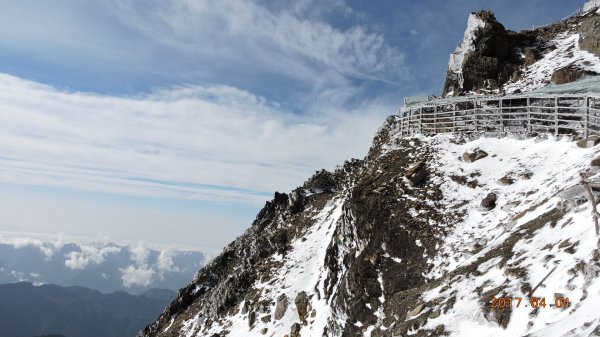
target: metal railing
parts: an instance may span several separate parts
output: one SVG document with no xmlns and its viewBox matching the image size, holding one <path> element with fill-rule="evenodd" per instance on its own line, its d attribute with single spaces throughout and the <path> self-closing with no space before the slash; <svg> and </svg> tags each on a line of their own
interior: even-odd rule
<svg viewBox="0 0 600 337">
<path fill-rule="evenodd" d="M 600 135 L 600 95 L 594 94 L 567 94 L 561 95 L 542 94 L 536 95 L 488 96 L 483 97 L 474 96 L 450 100 L 435 100 L 419 105 L 401 108 L 399 118 L 401 135 L 471 132 L 476 133 L 521 133 L 550 132 L 556 134 L 572 134 L 586 137 L 592 134 Z"/>
</svg>

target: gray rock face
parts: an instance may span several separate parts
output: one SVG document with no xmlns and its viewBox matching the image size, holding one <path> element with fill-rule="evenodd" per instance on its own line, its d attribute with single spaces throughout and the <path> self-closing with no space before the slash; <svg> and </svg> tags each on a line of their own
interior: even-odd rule
<svg viewBox="0 0 600 337">
<path fill-rule="evenodd" d="M 486 25 L 477 31 L 473 49 L 464 56 L 462 67 L 462 73 L 458 74 L 448 70 L 441 96 L 447 96 L 451 91 L 455 96 L 471 93 L 490 93 L 497 89 L 501 93 L 504 85 L 510 80 L 517 80 L 522 77 L 525 67 L 532 65 L 553 48 L 552 40 L 561 32 L 578 33 L 580 48 L 600 57 L 600 15 L 595 11 L 531 31 L 514 32 L 506 29 L 502 24 L 497 21 L 493 13 L 486 11 L 474 13 Z M 552 83 L 561 84 L 573 82 L 588 74 L 593 74 L 575 66 L 568 65 L 560 69 L 556 69 L 551 79 Z"/>
<path fill-rule="evenodd" d="M 476 40 L 474 42 L 474 50 L 466 55 L 463 61 L 462 78 L 458 75 L 449 71 L 442 92 L 442 96 L 446 96 L 450 92 L 457 94 L 474 91 L 498 89 L 503 84 L 507 82 L 526 61 L 531 62 L 536 56 L 534 51 L 530 50 L 526 59 L 520 56 L 527 47 L 532 45 L 535 40 L 535 34 L 528 32 L 516 33 L 506 30 L 504 26 L 498 22 L 493 13 L 489 11 L 483 11 L 474 14 L 485 23 L 485 26 L 477 32 Z"/>
<path fill-rule="evenodd" d="M 279 296 L 277 300 L 276 307 L 274 315 L 275 320 L 280 320 L 284 315 L 287 309 L 288 303 L 287 295 L 283 294 Z"/>
<path fill-rule="evenodd" d="M 580 79 L 586 75 L 590 75 L 594 74 L 583 70 L 576 66 L 570 65 L 559 69 L 554 72 L 552 76 L 551 81 L 556 84 L 563 84 L 572 82 L 576 81 Z"/>
<path fill-rule="evenodd" d="M 486 157 L 488 156 L 488 153 L 480 149 L 476 149 L 470 152 L 465 152 L 463 155 L 463 160 L 466 162 L 471 163 Z"/>
<path fill-rule="evenodd" d="M 295 323 L 291 326 L 290 333 L 290 337 L 299 337 L 301 336 L 300 334 L 301 326 L 299 323 Z"/>
<path fill-rule="evenodd" d="M 298 294 L 295 300 L 295 303 L 297 310 L 299 318 L 302 322 L 305 322 L 310 308 L 310 302 L 307 294 L 303 291 L 299 293 Z"/>
<path fill-rule="evenodd" d="M 582 23 L 578 25 L 577 30 L 580 34 L 579 44 L 580 48 L 598 56 L 600 55 L 600 16 L 595 15 L 587 15 L 585 19 L 580 21 Z"/>
<path fill-rule="evenodd" d="M 595 146 L 600 143 L 600 137 L 596 136 L 591 136 L 580 140 L 576 143 L 578 147 L 583 148 L 590 148 Z"/>
<path fill-rule="evenodd" d="M 304 188 L 308 189 L 309 191 L 318 193 L 325 192 L 330 192 L 336 190 L 336 178 L 334 174 L 325 170 L 321 170 L 316 172 L 311 178 L 304 183 Z"/>
<path fill-rule="evenodd" d="M 407 171 L 405 175 L 409 180 L 411 184 L 412 187 L 417 186 L 421 184 L 427 177 L 429 173 L 424 162 L 420 161 L 411 166 Z"/>
<path fill-rule="evenodd" d="M 490 193 L 482 200 L 481 205 L 482 207 L 488 210 L 494 209 L 496 206 L 497 197 L 495 193 Z"/>
</svg>

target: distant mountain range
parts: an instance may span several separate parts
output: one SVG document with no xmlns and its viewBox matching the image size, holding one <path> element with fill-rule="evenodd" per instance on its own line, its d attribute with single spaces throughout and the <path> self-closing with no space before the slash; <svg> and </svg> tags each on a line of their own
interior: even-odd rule
<svg viewBox="0 0 600 337">
<path fill-rule="evenodd" d="M 135 294 L 139 294 L 151 288 L 169 289 L 175 291 L 189 283 L 195 272 L 202 267 L 207 257 L 204 253 L 193 251 L 176 251 L 165 249 L 160 250 L 147 248 L 142 245 L 119 245 L 112 243 L 77 244 L 47 243 L 32 239 L 14 239 L 10 241 L 0 241 L 0 284 L 26 281 L 37 285 L 44 284 L 55 284 L 63 286 L 80 286 L 98 290 L 102 292 L 125 291 Z"/>
<path fill-rule="evenodd" d="M 27 282 L 0 285 L 0 337 L 32 337 L 36 336 L 53 337 L 133 337 L 147 324 L 156 318 L 170 301 L 175 297 L 176 293 L 170 290 L 158 289 L 151 289 L 139 295 L 132 295 L 122 291 L 104 294 L 94 290 L 82 287 L 63 287 L 55 285 L 48 285 L 36 286 Z"/>
</svg>

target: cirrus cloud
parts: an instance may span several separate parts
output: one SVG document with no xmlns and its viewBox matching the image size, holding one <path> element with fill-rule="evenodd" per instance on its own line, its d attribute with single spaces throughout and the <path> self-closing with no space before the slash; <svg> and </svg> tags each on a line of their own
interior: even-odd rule
<svg viewBox="0 0 600 337">
<path fill-rule="evenodd" d="M 335 105 L 314 107 L 320 113 L 299 115 L 285 111 L 277 103 L 236 88 L 224 86 L 191 86 L 159 91 L 138 97 L 116 97 L 64 91 L 7 75 L 0 75 L 0 136 L 4 139 L 0 146 L 0 182 L 72 188 L 125 195 L 259 204 L 275 190 L 289 190 L 302 183 L 312 171 L 322 167 L 330 168 L 347 158 L 363 154 L 381 120 L 391 109 L 389 105 L 373 102 L 347 110 Z M 329 102 L 343 101 L 349 93 L 325 91 Z"/>
</svg>

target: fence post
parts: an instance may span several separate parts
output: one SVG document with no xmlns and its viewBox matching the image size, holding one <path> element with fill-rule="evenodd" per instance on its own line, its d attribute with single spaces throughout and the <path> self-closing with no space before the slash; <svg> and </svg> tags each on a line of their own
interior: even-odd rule
<svg viewBox="0 0 600 337">
<path fill-rule="evenodd" d="M 474 119 L 475 132 L 478 133 L 478 114 L 479 100 L 475 100 L 474 113 L 473 117 Z"/>
<path fill-rule="evenodd" d="M 499 109 L 500 115 L 499 113 L 501 129 L 501 133 L 504 133 L 505 129 L 504 128 L 503 108 L 503 98 L 500 98 L 499 101 Z"/>
<path fill-rule="evenodd" d="M 586 139 L 589 135 L 589 105 L 590 97 L 586 96 L 585 99 L 586 108 L 585 111 L 585 130 L 584 135 Z"/>
<path fill-rule="evenodd" d="M 437 123 L 437 115 L 438 107 L 436 104 L 434 107 L 434 134 L 437 134 L 437 128 L 438 130 Z"/>
<path fill-rule="evenodd" d="M 558 101 L 558 96 L 556 96 L 555 99 L 555 110 L 554 114 L 555 122 L 555 136 L 558 136 Z"/>
<path fill-rule="evenodd" d="M 527 97 L 527 129 L 530 134 L 534 132 L 532 130 L 531 119 L 531 108 L 530 97 Z"/>
<path fill-rule="evenodd" d="M 458 105 L 454 104 L 453 106 L 452 121 L 452 133 L 455 133 L 456 131 L 456 106 Z"/>
<path fill-rule="evenodd" d="M 422 134 L 422 110 L 423 110 L 421 106 L 419 109 L 419 110 L 418 127 L 419 133 Z"/>
</svg>

